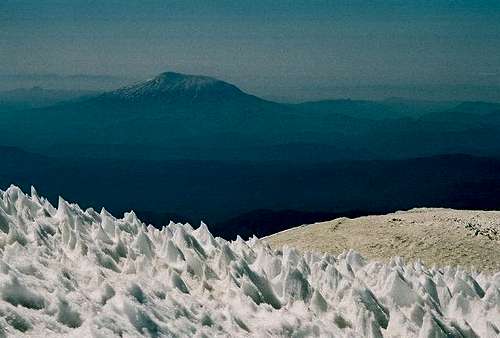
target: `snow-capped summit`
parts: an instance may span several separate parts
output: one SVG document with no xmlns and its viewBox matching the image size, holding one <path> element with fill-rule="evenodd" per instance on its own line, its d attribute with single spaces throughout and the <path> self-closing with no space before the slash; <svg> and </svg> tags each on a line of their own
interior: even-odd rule
<svg viewBox="0 0 500 338">
<path fill-rule="evenodd" d="M 164 101 L 173 101 L 186 100 L 190 101 L 228 98 L 232 98 L 236 96 L 243 96 L 247 95 L 234 85 L 228 83 L 208 76 L 192 75 L 184 74 L 173 72 L 165 72 L 149 80 L 121 88 L 110 93 L 106 94 L 106 96 L 128 100 L 141 100 L 154 99 Z"/>
</svg>

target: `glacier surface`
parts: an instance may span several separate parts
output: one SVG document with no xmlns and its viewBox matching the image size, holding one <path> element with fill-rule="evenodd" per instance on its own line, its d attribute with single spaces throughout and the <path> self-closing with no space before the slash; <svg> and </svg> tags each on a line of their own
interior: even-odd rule
<svg viewBox="0 0 500 338">
<path fill-rule="evenodd" d="M 229 241 L 213 237 L 204 223 L 197 230 L 186 224 L 170 224 L 161 230 L 145 225 L 131 211 L 119 220 L 106 211 L 84 210 L 60 198 L 57 209 L 32 189 L 31 196 L 24 194 L 19 188 L 12 186 L 5 191 L 0 191 L 0 336 L 129 337 L 143 336 L 160 337 L 498 337 L 500 330 L 500 273 L 489 274 L 454 268 L 428 268 L 417 262 L 409 264 L 397 257 L 386 263 L 368 261 L 352 250 L 337 256 L 316 253 L 301 253 L 287 246 L 275 251 L 257 239 Z"/>
</svg>

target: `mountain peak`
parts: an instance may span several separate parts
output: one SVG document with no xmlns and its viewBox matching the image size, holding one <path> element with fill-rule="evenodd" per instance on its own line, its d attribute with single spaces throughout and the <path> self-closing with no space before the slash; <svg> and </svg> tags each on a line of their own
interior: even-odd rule
<svg viewBox="0 0 500 338">
<path fill-rule="evenodd" d="M 216 79 L 208 76 L 192 75 L 185 74 L 173 72 L 165 72 L 146 82 L 152 85 L 156 86 L 157 89 L 162 90 L 198 90 L 207 87 L 212 86 L 218 83 L 222 83 L 222 81 Z"/>
<path fill-rule="evenodd" d="M 174 72 L 164 72 L 149 80 L 129 86 L 121 88 L 110 93 L 112 97 L 123 99 L 132 100 L 151 99 L 173 101 L 184 100 L 195 101 L 203 99 L 208 99 L 230 97 L 241 95 L 245 95 L 240 89 L 233 85 L 223 81 L 207 76 L 185 74 Z"/>
</svg>

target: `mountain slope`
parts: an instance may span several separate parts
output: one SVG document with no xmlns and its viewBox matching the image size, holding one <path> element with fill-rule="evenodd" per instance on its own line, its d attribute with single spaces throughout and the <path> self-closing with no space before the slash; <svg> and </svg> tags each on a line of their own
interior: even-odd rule
<svg viewBox="0 0 500 338">
<path fill-rule="evenodd" d="M 486 271 L 500 271 L 500 212 L 494 211 L 438 209 L 420 208 L 385 215 L 369 216 L 350 219 L 345 217 L 319 223 L 292 228 L 265 238 L 266 242 L 277 248 L 288 245 L 304 251 L 313 250 L 337 255 L 345 250 L 354 249 L 369 258 L 386 261 L 395 256 L 400 256 L 410 261 L 421 260 L 427 265 L 449 266 L 460 265 Z"/>
</svg>

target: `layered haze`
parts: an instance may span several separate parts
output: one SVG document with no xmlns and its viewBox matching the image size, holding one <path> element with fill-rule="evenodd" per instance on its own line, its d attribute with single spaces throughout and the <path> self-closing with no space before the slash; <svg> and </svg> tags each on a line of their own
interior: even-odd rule
<svg viewBox="0 0 500 338">
<path fill-rule="evenodd" d="M 150 79 L 109 91 L 76 98 L 64 97 L 60 103 L 29 109 L 4 107 L 0 128 L 0 150 L 3 159 L 1 184 L 6 186 L 12 183 L 25 187 L 35 184 L 44 190 L 49 198 L 56 198 L 56 192 L 80 200 L 83 205 L 105 205 L 116 213 L 132 207 L 145 219 L 159 225 L 175 220 L 197 222 L 201 220 L 209 221 L 215 234 L 230 238 L 269 234 L 292 226 L 342 216 L 355 216 L 422 206 L 495 209 L 499 207 L 495 197 L 500 190 L 500 131 L 500 104 L 486 102 L 430 101 L 398 99 L 378 100 L 328 100 L 289 104 L 274 102 L 248 93 L 232 84 L 212 77 L 166 72 Z"/>
</svg>

